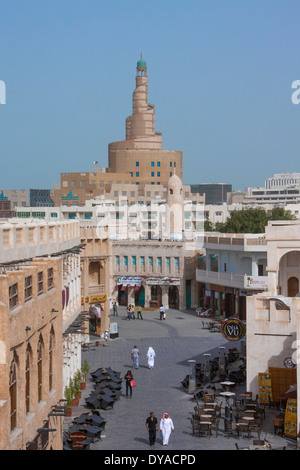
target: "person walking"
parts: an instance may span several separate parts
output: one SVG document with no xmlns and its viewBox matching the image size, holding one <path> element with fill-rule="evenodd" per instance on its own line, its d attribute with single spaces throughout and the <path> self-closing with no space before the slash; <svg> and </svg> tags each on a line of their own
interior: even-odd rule
<svg viewBox="0 0 300 470">
<path fill-rule="evenodd" d="M 171 432 L 174 432 L 174 426 L 173 422 L 168 413 L 164 413 L 162 418 L 160 422 L 160 432 L 162 433 L 163 443 L 164 446 L 168 446 L 169 442 L 169 437 L 170 439 Z"/>
<path fill-rule="evenodd" d="M 130 303 L 127 307 L 127 320 L 130 320 L 131 318 L 131 307 Z"/>
<path fill-rule="evenodd" d="M 159 429 L 158 428 L 158 422 L 156 417 L 155 417 L 153 412 L 150 412 L 150 414 L 146 421 L 145 426 L 146 424 L 146 429 L 148 430 L 149 434 L 149 440 L 150 446 L 154 445 L 156 440 L 156 433 Z"/>
<path fill-rule="evenodd" d="M 160 320 L 165 319 L 165 310 L 163 306 L 164 305 L 161 305 L 160 310 Z"/>
<path fill-rule="evenodd" d="M 141 305 L 138 305 L 137 310 L 137 319 L 141 318 L 142 319 L 143 319 L 142 314 L 142 309 Z"/>
<path fill-rule="evenodd" d="M 133 303 L 131 306 L 131 315 L 134 320 L 135 318 L 135 307 Z"/>
<path fill-rule="evenodd" d="M 128 395 L 131 399 L 132 397 L 132 388 L 131 381 L 134 380 L 132 372 L 129 370 L 128 370 L 124 377 L 126 386 L 126 398 L 128 398 Z"/>
<path fill-rule="evenodd" d="M 109 331 L 107 330 L 106 329 L 104 333 L 104 337 L 105 343 L 102 345 L 108 347 L 109 345 L 108 346 L 109 336 Z"/>
<path fill-rule="evenodd" d="M 118 316 L 117 305 L 116 301 L 114 301 L 113 304 L 113 312 L 114 316 Z"/>
<path fill-rule="evenodd" d="M 146 356 L 148 361 L 148 365 L 149 369 L 152 369 L 154 366 L 154 361 L 156 357 L 156 354 L 153 348 L 150 346 L 148 349 L 147 354 Z"/>
<path fill-rule="evenodd" d="M 133 368 L 139 369 L 139 354 L 140 354 L 139 350 L 136 345 L 135 345 L 131 352 L 131 357 L 133 361 Z"/>
</svg>

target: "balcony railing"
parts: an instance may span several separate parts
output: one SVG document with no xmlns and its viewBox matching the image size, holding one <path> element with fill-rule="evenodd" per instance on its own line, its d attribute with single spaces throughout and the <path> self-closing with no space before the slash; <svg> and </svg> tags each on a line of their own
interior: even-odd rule
<svg viewBox="0 0 300 470">
<path fill-rule="evenodd" d="M 196 269 L 196 280 L 199 282 L 210 283 L 219 285 L 224 286 L 238 288 L 242 289 L 259 290 L 266 290 L 268 286 L 268 276 L 260 276 L 242 275 L 229 273 L 209 271 L 208 270 Z"/>
</svg>

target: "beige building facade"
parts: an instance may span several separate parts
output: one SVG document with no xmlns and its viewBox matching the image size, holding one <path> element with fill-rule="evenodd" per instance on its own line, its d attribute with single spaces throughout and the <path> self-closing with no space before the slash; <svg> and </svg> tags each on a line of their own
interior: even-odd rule
<svg viewBox="0 0 300 470">
<path fill-rule="evenodd" d="M 80 265 L 79 261 L 80 245 L 79 223 L 75 221 L 48 223 L 41 221 L 27 222 L 19 221 L 0 224 L 0 360 L 0 428 L 6 432 L 0 433 L 0 450 L 24 450 L 51 449 L 58 450 L 62 448 L 62 432 L 63 416 L 54 409 L 63 404 L 65 381 L 81 367 L 81 335 L 72 329 L 72 324 L 81 312 L 80 279 Z"/>
<path fill-rule="evenodd" d="M 278 221 L 269 223 L 266 229 L 267 255 L 268 291 L 252 297 L 247 297 L 247 389 L 255 394 L 259 393 L 258 373 L 269 373 L 274 381 L 272 385 L 272 400 L 279 402 L 281 397 L 288 389 L 290 385 L 296 385 L 299 381 L 299 356 L 298 351 L 300 342 L 300 302 L 299 293 L 300 271 L 300 226 L 299 221 Z M 300 411 L 298 405 L 296 426 L 299 433 Z M 298 386 L 297 397 L 299 404 L 299 388 Z M 273 379 L 276 372 L 276 381 Z"/>
<path fill-rule="evenodd" d="M 89 332 L 94 333 L 102 337 L 106 329 L 110 330 L 110 303 L 109 298 L 110 294 L 109 290 L 110 286 L 110 264 L 111 250 L 108 236 L 108 232 L 98 231 L 97 226 L 93 221 L 88 221 L 80 228 L 81 238 L 81 242 L 84 246 L 80 258 L 81 280 L 81 296 L 82 310 L 86 312 L 93 312 L 93 307 L 96 307 L 100 317 L 93 317 L 89 326 Z"/>
</svg>

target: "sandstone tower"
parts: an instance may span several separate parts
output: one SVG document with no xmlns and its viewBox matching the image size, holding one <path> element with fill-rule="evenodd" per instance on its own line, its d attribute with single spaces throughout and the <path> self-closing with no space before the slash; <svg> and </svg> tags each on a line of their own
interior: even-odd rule
<svg viewBox="0 0 300 470">
<path fill-rule="evenodd" d="M 108 147 L 108 154 L 109 172 L 118 173 L 130 173 L 130 183 L 139 184 L 160 184 L 166 187 L 170 177 L 175 173 L 182 179 L 182 151 L 162 150 L 162 134 L 155 131 L 155 107 L 148 103 L 148 85 L 147 66 L 145 61 L 141 58 L 137 63 L 136 72 L 136 87 L 133 93 L 132 106 L 132 115 L 126 118 L 126 140 L 110 143 Z"/>
</svg>

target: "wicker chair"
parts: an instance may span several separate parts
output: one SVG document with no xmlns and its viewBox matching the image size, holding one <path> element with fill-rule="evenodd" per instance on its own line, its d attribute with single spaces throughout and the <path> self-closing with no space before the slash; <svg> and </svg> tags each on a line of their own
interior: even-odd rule
<svg viewBox="0 0 300 470">
<path fill-rule="evenodd" d="M 211 437 L 211 427 L 212 427 L 211 423 L 205 422 L 200 422 L 199 425 L 199 432 L 200 436 L 206 436 Z"/>
<path fill-rule="evenodd" d="M 236 426 L 237 426 L 237 430 L 238 438 L 240 438 L 240 435 L 247 434 L 247 435 L 249 439 L 251 435 L 250 431 L 250 427 L 249 424 L 242 422 L 238 422 Z"/>
<path fill-rule="evenodd" d="M 259 440 L 260 439 L 261 429 L 261 425 L 260 420 L 256 419 L 251 421 L 250 420 L 249 427 L 250 433 L 253 432 L 257 432 L 257 436 Z"/>
</svg>

